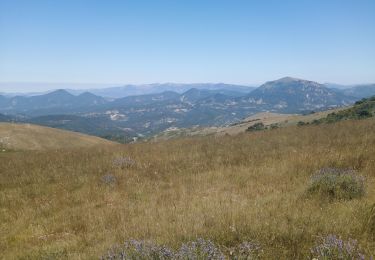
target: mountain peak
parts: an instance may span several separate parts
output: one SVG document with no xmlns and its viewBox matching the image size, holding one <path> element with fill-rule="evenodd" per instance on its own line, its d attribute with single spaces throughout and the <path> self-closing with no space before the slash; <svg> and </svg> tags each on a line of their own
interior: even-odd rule
<svg viewBox="0 0 375 260">
<path fill-rule="evenodd" d="M 281 82 L 286 83 L 290 82 L 303 81 L 308 81 L 306 80 L 305 80 L 297 78 L 287 76 L 285 77 L 284 77 L 274 81 L 275 82 Z"/>
<path fill-rule="evenodd" d="M 45 95 L 54 95 L 54 96 L 56 95 L 61 96 L 59 95 L 70 96 L 74 96 L 66 90 L 64 89 L 60 89 L 53 91 Z"/>
<path fill-rule="evenodd" d="M 259 87 L 262 89 L 287 88 L 289 89 L 309 87 L 314 88 L 324 88 L 324 85 L 321 84 L 314 81 L 306 80 L 297 78 L 289 77 L 284 77 L 273 81 L 269 81 Z"/>
</svg>

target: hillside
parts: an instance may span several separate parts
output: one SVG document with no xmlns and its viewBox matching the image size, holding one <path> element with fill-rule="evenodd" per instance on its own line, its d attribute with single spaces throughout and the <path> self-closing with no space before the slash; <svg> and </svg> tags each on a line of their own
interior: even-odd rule
<svg viewBox="0 0 375 260">
<path fill-rule="evenodd" d="M 257 124 L 261 124 L 261 128 L 257 130 L 272 129 L 296 125 L 303 126 L 301 125 L 328 123 L 332 123 L 345 120 L 356 120 L 369 118 L 375 116 L 375 96 L 370 98 L 364 98 L 356 102 L 351 106 L 336 108 L 318 112 L 310 113 L 304 115 L 298 114 L 284 114 L 267 112 L 257 113 L 246 118 L 237 123 L 232 124 L 228 126 L 218 127 L 204 127 L 182 128 L 170 128 L 152 137 L 152 140 L 164 140 L 186 136 L 226 135 L 224 134 L 234 135 L 242 133 Z"/>
<path fill-rule="evenodd" d="M 274 112 L 291 113 L 300 113 L 306 111 L 313 111 L 343 106 L 351 104 L 355 99 L 355 98 L 339 93 L 328 88 L 324 85 L 316 82 L 294 78 L 289 77 L 285 77 L 274 81 L 267 82 L 256 89 L 242 99 L 243 101 L 252 102 L 260 107 L 266 108 L 270 111 Z"/>
<path fill-rule="evenodd" d="M 108 145 L 114 145 L 115 143 L 96 137 L 78 133 L 57 129 L 28 124 L 0 123 L 0 144 L 1 148 L 16 150 L 36 150 L 81 148 Z"/>
<path fill-rule="evenodd" d="M 266 129 L 294 126 L 302 123 L 304 124 L 308 124 L 324 118 L 329 114 L 343 110 L 348 108 L 343 107 L 319 112 L 312 113 L 304 115 L 298 114 L 286 114 L 267 112 L 263 112 L 252 115 L 236 123 L 227 126 L 217 127 L 204 127 L 182 128 L 170 128 L 152 137 L 151 140 L 166 140 L 174 138 L 185 137 L 215 135 L 215 136 L 228 135 L 236 135 L 245 132 L 250 127 L 258 123 L 262 123 Z"/>
<path fill-rule="evenodd" d="M 316 121 L 313 123 L 331 123 L 344 120 L 357 119 L 364 119 L 372 117 L 375 115 L 375 96 L 374 96 L 370 98 L 363 98 L 362 100 L 358 101 L 352 106 L 348 108 L 333 112 L 329 113 L 327 116 Z"/>
<path fill-rule="evenodd" d="M 348 120 L 332 124 L 310 125 L 303 127 L 291 126 L 270 131 L 246 132 L 233 136 L 186 138 L 153 143 L 138 143 L 107 148 L 55 151 L 0 153 L 1 240 L 0 245 L 3 259 L 97 259 L 111 251 L 114 245 L 120 245 L 131 238 L 137 241 L 148 240 L 176 249 L 183 243 L 201 238 L 210 240 L 229 257 L 231 248 L 247 241 L 260 247 L 262 254 L 260 259 L 312 259 L 310 251 L 322 238 L 332 234 L 344 240 L 355 239 L 365 256 L 375 255 L 375 204 L 375 132 L 375 120 L 370 119 L 356 121 Z M 315 172 L 326 169 L 354 169 L 364 180 L 366 191 L 362 198 L 330 201 L 319 197 L 310 197 L 306 195 Z"/>
</svg>

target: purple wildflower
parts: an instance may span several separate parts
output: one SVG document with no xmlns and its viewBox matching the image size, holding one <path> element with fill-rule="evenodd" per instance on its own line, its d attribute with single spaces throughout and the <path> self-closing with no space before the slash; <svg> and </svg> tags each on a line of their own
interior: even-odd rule
<svg viewBox="0 0 375 260">
<path fill-rule="evenodd" d="M 137 163 L 134 160 L 129 157 L 115 157 L 117 158 L 113 159 L 112 164 L 113 166 L 122 168 L 126 168 L 134 166 Z"/>
<path fill-rule="evenodd" d="M 326 238 L 322 238 L 321 242 L 311 249 L 311 254 L 312 258 L 323 259 L 343 259 L 364 260 L 365 258 L 364 254 L 360 250 L 356 240 L 349 239 L 348 241 L 344 241 L 338 237 L 334 235 L 328 235 Z"/>
</svg>

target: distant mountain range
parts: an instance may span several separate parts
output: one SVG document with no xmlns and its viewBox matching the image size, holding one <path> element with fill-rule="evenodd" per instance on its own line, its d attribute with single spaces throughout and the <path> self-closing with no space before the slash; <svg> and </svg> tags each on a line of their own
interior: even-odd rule
<svg viewBox="0 0 375 260">
<path fill-rule="evenodd" d="M 286 77 L 281 79 L 267 82 L 256 89 L 244 86 L 224 84 L 158 84 L 144 85 L 141 90 L 134 86 L 128 86 L 121 88 L 110 88 L 88 92 L 76 92 L 75 95 L 66 90 L 58 90 L 46 94 L 33 96 L 0 96 L 0 121 L 16 120 L 103 136 L 112 139 L 130 140 L 134 137 L 152 135 L 170 128 L 177 128 L 198 126 L 221 126 L 237 122 L 250 115 L 260 112 L 291 113 L 305 113 L 311 111 L 318 111 L 348 105 L 353 103 L 360 98 L 375 94 L 375 85 L 362 86 L 346 89 L 329 88 L 325 85 L 310 81 Z M 158 89 L 160 93 L 150 93 L 141 95 L 127 96 L 115 99 L 112 97 L 137 93 L 154 92 Z M 101 91 L 103 96 L 97 95 Z"/>
<path fill-rule="evenodd" d="M 78 110 L 83 109 L 88 109 L 94 106 L 102 105 L 108 102 L 105 99 L 88 92 L 83 93 L 77 96 L 71 94 L 65 90 L 57 90 L 48 94 L 32 96 L 18 96 L 10 97 L 0 96 L 0 111 L 11 114 L 18 113 L 29 115 L 47 114 L 64 113 L 73 113 Z"/>
<path fill-rule="evenodd" d="M 57 84 L 58 88 L 56 89 L 64 89 L 70 93 L 74 95 L 79 95 L 85 92 L 89 92 L 95 95 L 103 97 L 111 100 L 124 97 L 131 96 L 135 96 L 160 93 L 167 91 L 171 91 L 181 93 L 185 92 L 190 89 L 194 88 L 198 89 L 215 90 L 225 90 L 238 92 L 243 93 L 247 93 L 254 89 L 255 87 L 241 85 L 218 83 L 195 83 L 189 84 L 167 83 L 155 83 L 153 84 L 129 85 L 110 87 L 93 88 L 85 89 L 80 89 L 78 84 L 77 89 L 66 88 L 61 86 L 68 86 L 65 84 Z M 46 94 L 55 90 L 50 91 L 41 92 L 19 93 L 0 93 L 1 95 L 9 97 L 20 96 L 33 96 Z M 7 83 L 0 83 L 0 90 L 2 86 L 7 87 Z M 35 83 L 31 83 L 30 86 L 37 87 Z M 20 85 L 27 87 L 26 82 Z M 52 87 L 54 85 L 48 84 Z M 9 82 L 10 86 L 13 85 Z M 42 84 L 45 85 L 46 83 Z"/>
<path fill-rule="evenodd" d="M 88 91 L 96 95 L 108 98 L 118 98 L 130 96 L 143 95 L 159 93 L 169 91 L 180 93 L 180 94 L 187 91 L 192 88 L 210 90 L 226 90 L 238 92 L 243 93 L 247 93 L 254 89 L 254 87 L 239 85 L 219 83 L 200 83 L 188 84 L 166 83 L 159 84 L 155 83 L 156 84 L 131 85 L 127 85 L 123 86 L 100 89 L 76 90 L 68 89 L 69 92 L 73 94 L 80 94 L 85 91 Z"/>
<path fill-rule="evenodd" d="M 369 97 L 375 95 L 375 84 L 369 84 L 365 85 L 361 85 L 355 86 L 354 87 L 342 90 L 342 94 L 343 93 L 346 95 L 355 97 L 360 98 L 364 98 Z"/>
</svg>

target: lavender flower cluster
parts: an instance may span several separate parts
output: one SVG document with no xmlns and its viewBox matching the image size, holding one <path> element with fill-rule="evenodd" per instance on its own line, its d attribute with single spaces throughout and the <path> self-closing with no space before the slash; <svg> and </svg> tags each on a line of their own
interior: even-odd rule
<svg viewBox="0 0 375 260">
<path fill-rule="evenodd" d="M 357 174 L 357 172 L 351 169 L 331 168 L 322 168 L 313 175 L 311 179 L 311 184 L 308 190 L 309 193 L 317 193 L 325 196 L 332 199 L 352 199 L 364 195 L 365 185 L 365 179 L 361 176 Z"/>
<path fill-rule="evenodd" d="M 224 254 L 220 251 L 218 247 L 212 242 L 210 240 L 198 239 L 198 240 L 184 244 L 182 245 L 180 249 L 177 253 L 175 259 L 188 260 L 198 260 L 202 259 L 213 260 L 224 260 L 225 258 Z"/>
<path fill-rule="evenodd" d="M 262 249 L 258 244 L 251 242 L 244 242 L 230 250 L 228 258 L 222 253 L 218 246 L 209 240 L 198 239 L 195 241 L 189 242 L 182 245 L 179 250 L 175 251 L 165 246 L 155 244 L 149 241 L 133 240 L 126 241 L 123 245 L 114 247 L 99 259 L 104 260 L 144 260 L 148 259 L 159 260 L 224 260 L 226 259 L 241 260 L 261 259 Z M 327 260 L 332 259 L 355 260 L 364 260 L 365 256 L 361 251 L 356 240 L 349 239 L 347 242 L 334 235 L 329 235 L 320 240 L 314 247 L 310 249 L 310 255 L 311 259 Z"/>
<path fill-rule="evenodd" d="M 102 260 L 143 260 L 150 259 L 161 260 L 174 259 L 174 252 L 168 248 L 164 246 L 160 246 L 148 241 L 129 240 L 125 242 L 122 246 L 115 247 L 109 250 L 107 254 L 101 257 Z"/>
<path fill-rule="evenodd" d="M 107 174 L 103 176 L 102 177 L 101 179 L 104 184 L 108 184 L 111 185 L 115 184 L 117 180 L 115 176 L 110 174 Z"/>
<path fill-rule="evenodd" d="M 107 252 L 108 253 L 100 258 L 103 260 L 144 260 L 148 259 L 161 260 L 201 260 L 205 259 L 210 260 L 224 260 L 225 256 L 210 240 L 199 239 L 196 241 L 187 243 L 182 245 L 180 249 L 176 252 L 164 246 L 160 246 L 148 241 L 129 240 L 122 245 L 113 248 Z"/>
<path fill-rule="evenodd" d="M 349 175 L 356 175 L 357 173 L 356 171 L 352 169 L 343 168 L 325 167 L 327 168 L 322 168 L 316 172 L 315 177 L 324 176 L 328 176 L 326 175 L 332 176 Z"/>
<path fill-rule="evenodd" d="M 137 163 L 134 160 L 129 157 L 124 157 L 120 156 L 122 157 L 117 157 L 113 159 L 112 164 L 113 166 L 122 168 L 126 168 L 134 166 Z"/>
<path fill-rule="evenodd" d="M 338 237 L 334 235 L 328 235 L 327 237 L 323 238 L 321 242 L 317 245 L 311 249 L 311 254 L 313 259 L 331 259 L 364 260 L 365 258 L 364 254 L 362 254 L 357 244 L 357 241 L 351 239 L 347 241 L 343 241 Z"/>
</svg>

